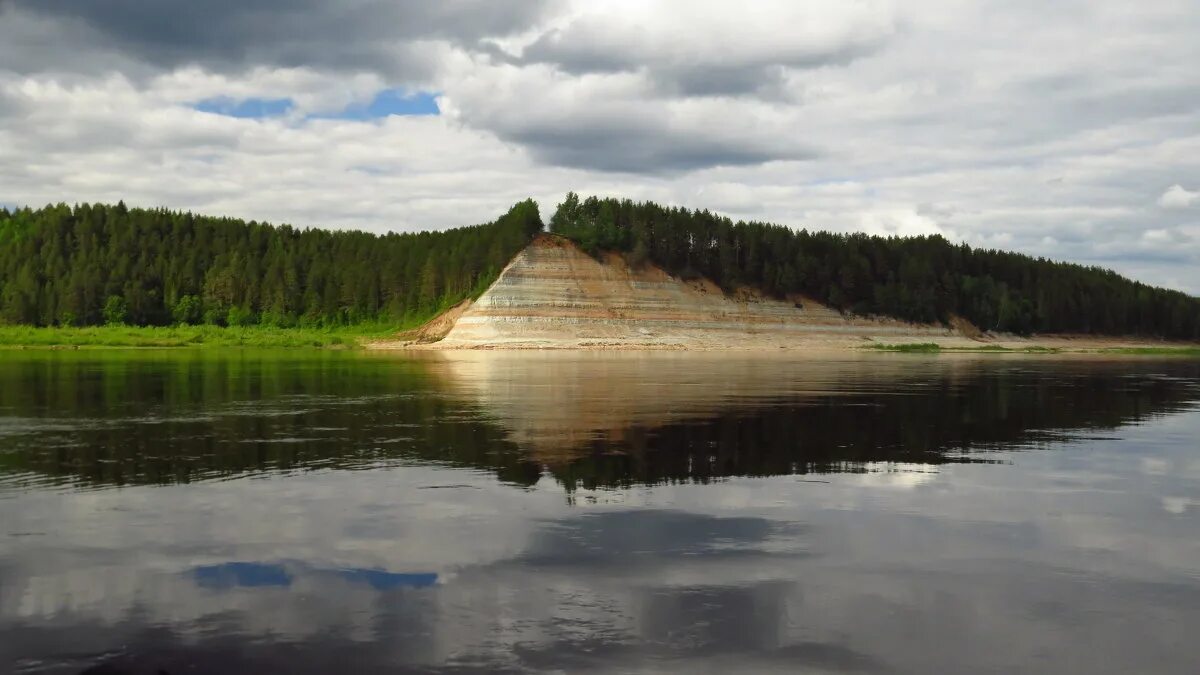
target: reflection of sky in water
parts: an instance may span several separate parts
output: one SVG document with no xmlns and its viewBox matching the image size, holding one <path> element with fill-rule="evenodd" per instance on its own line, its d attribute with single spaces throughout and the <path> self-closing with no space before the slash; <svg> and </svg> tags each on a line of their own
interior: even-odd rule
<svg viewBox="0 0 1200 675">
<path fill-rule="evenodd" d="M 291 586 L 298 571 L 317 578 L 324 576 L 365 584 L 376 590 L 385 590 L 403 587 L 423 588 L 434 585 L 437 581 L 437 573 L 399 573 L 382 570 L 350 568 L 334 570 L 307 569 L 303 564 L 286 565 L 277 563 L 243 562 L 228 562 L 219 564 L 199 566 L 191 571 L 196 584 L 206 589 L 225 590 L 240 587 Z"/>
<path fill-rule="evenodd" d="M 1072 432 L 1067 442 L 1050 441 L 997 454 L 1000 464 L 868 464 L 862 473 L 730 477 L 708 484 L 681 482 L 570 492 L 549 474 L 525 490 L 502 482 L 491 469 L 409 462 L 362 471 L 319 470 L 253 474 L 236 480 L 84 490 L 8 489 L 0 493 L 0 664 L 18 663 L 34 672 L 76 672 L 102 654 L 139 667 L 165 667 L 174 672 L 387 672 L 395 669 L 716 672 L 1194 672 L 1193 634 L 1200 629 L 1200 414 L 1191 395 L 1181 412 L 1119 427 Z"/>
</svg>

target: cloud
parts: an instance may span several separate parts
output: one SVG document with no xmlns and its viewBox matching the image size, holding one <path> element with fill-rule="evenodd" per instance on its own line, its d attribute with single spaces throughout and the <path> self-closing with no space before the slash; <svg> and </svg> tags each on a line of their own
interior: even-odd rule
<svg viewBox="0 0 1200 675">
<path fill-rule="evenodd" d="M 56 40 L 39 49 L 31 40 L 20 45 L 64 70 L 94 72 L 91 58 L 79 58 L 81 50 L 108 55 L 105 60 L 127 59 L 155 72 L 192 65 L 219 72 L 235 72 L 259 66 L 291 68 L 312 67 L 412 76 L 428 73 L 431 66 L 423 57 L 421 42 L 442 41 L 469 46 L 485 37 L 526 30 L 548 7 L 543 0 L 456 0 L 444 2 L 365 0 L 329 2 L 322 0 L 209 0 L 199 3 L 186 0 L 79 2 L 75 0 L 10 0 L 5 21 L 20 21 L 26 28 L 52 26 L 69 31 L 74 46 L 69 50 L 58 49 L 64 42 Z M 27 71 L 37 64 L 21 61 Z"/>
<path fill-rule="evenodd" d="M 388 2 L 364 0 L 187 4 L 16 0 L 0 5 L 0 197 L 13 204 L 115 199 L 306 225 L 406 230 L 479 222 L 532 195 L 547 213 L 568 189 L 719 210 L 726 215 L 818 229 L 944 234 L 959 241 L 1109 267 L 1149 282 L 1200 292 L 1200 232 L 1193 192 L 1180 177 L 1200 175 L 1200 52 L 1200 11 L 1188 0 L 1169 0 L 1138 6 L 1112 1 L 992 6 L 875 0 L 829 4 L 778 2 L 684 4 L 660 2 Z M 198 112 L 215 101 L 243 117 Z M 255 102 L 275 102 L 264 116 L 251 109 Z"/>
<path fill-rule="evenodd" d="M 934 218 L 910 209 L 898 208 L 900 209 L 873 211 L 862 214 L 861 230 L 869 234 L 884 236 L 941 236 L 952 240 L 959 239 L 956 234 L 943 228 Z"/>
<path fill-rule="evenodd" d="M 844 64 L 880 49 L 898 30 L 896 15 L 886 3 L 865 1 L 820 5 L 811 3 L 759 2 L 743 11 L 731 12 L 727 3 L 702 0 L 686 3 L 644 1 L 588 5 L 562 25 L 549 27 L 521 51 L 518 62 L 551 64 L 570 74 L 643 72 L 664 91 L 689 96 L 738 95 L 776 91 L 782 86 L 788 69 L 805 69 Z"/>
<path fill-rule="evenodd" d="M 786 119 L 775 110 L 745 101 L 679 99 L 665 102 L 654 98 L 651 85 L 637 74 L 621 73 L 579 78 L 561 75 L 548 66 L 519 67 L 506 64 L 491 64 L 472 59 L 457 64 L 447 77 L 443 113 L 472 128 L 487 129 L 502 139 L 527 149 L 537 159 L 548 164 L 572 168 L 647 174 L 680 172 L 717 166 L 756 165 L 775 160 L 798 160 L 816 157 L 817 151 L 804 139 L 787 136 Z M 743 119 L 743 124 L 728 125 L 730 118 Z"/>
<path fill-rule="evenodd" d="M 1181 209 L 1189 207 L 1200 199 L 1200 191 L 1191 191 L 1187 190 L 1178 184 L 1174 184 L 1163 193 L 1158 200 L 1158 203 L 1161 207 L 1171 209 Z"/>
<path fill-rule="evenodd" d="M 279 116 L 287 113 L 294 107 L 294 103 L 289 99 L 270 99 L 252 98 L 239 101 L 224 97 L 213 99 L 208 99 L 199 102 L 194 106 L 197 111 L 243 118 L 254 118 Z"/>
</svg>

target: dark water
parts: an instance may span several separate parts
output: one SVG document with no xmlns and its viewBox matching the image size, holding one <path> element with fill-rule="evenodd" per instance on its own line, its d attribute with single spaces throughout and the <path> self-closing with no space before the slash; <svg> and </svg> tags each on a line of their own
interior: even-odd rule
<svg viewBox="0 0 1200 675">
<path fill-rule="evenodd" d="M 131 673 L 526 672 L 1197 673 L 1200 664 L 1200 361 L 879 355 L 813 360 L 698 354 L 453 354 L 412 358 L 351 354 L 248 353 L 0 353 L 0 672 L 74 674 L 101 663 Z"/>
</svg>

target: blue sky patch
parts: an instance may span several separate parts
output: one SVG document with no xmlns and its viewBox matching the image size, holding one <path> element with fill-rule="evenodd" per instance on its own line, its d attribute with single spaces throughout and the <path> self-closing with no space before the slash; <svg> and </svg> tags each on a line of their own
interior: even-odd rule
<svg viewBox="0 0 1200 675">
<path fill-rule="evenodd" d="M 255 119 L 281 116 L 289 112 L 294 106 L 294 102 L 288 98 L 272 99 L 252 98 L 241 100 L 236 100 L 226 97 L 220 97 L 204 100 L 194 104 L 193 108 L 201 112 L 247 119 Z"/>
<path fill-rule="evenodd" d="M 390 116 L 435 116 L 441 114 L 436 102 L 437 92 L 407 92 L 398 88 L 379 91 L 369 103 L 352 105 L 339 112 L 309 115 L 308 119 L 341 119 L 362 121 L 380 119 Z M 295 102 L 289 98 L 259 98 L 237 99 L 223 96 L 206 99 L 193 104 L 193 109 L 202 112 L 243 119 L 259 119 L 283 116 L 295 108 Z"/>
<path fill-rule="evenodd" d="M 378 93 L 370 103 L 363 105 L 353 105 L 339 113 L 327 116 L 339 119 L 364 120 L 378 119 L 393 115 L 404 116 L 428 116 L 441 114 L 436 102 L 436 93 L 421 91 L 409 93 L 399 89 L 388 89 Z"/>
</svg>

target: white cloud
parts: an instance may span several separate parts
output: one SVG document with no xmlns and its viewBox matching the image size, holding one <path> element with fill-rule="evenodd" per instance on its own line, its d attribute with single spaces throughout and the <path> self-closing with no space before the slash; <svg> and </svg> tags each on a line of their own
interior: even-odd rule
<svg viewBox="0 0 1200 675">
<path fill-rule="evenodd" d="M 571 73 L 645 72 L 654 83 L 669 92 L 690 95 L 746 94 L 776 87 L 790 68 L 807 69 L 848 62 L 878 50 L 898 32 L 896 11 L 890 2 L 871 0 L 822 4 L 772 0 L 761 0 L 745 11 L 731 11 L 728 3 L 717 0 L 694 0 L 685 4 L 666 0 L 636 0 L 600 3 L 576 3 L 574 12 L 550 27 L 521 50 L 521 59 L 554 64 Z"/>
<path fill-rule="evenodd" d="M 1200 199 L 1200 191 L 1189 191 L 1178 184 L 1174 184 L 1163 193 L 1158 200 L 1158 204 L 1164 208 L 1177 209 L 1181 209 L 1189 207 Z"/>
<path fill-rule="evenodd" d="M 948 239 L 958 239 L 957 235 L 944 229 L 932 218 L 911 209 L 899 208 L 890 210 L 870 211 L 862 214 L 860 229 L 866 233 L 882 236 L 929 236 L 933 235 L 942 236 Z"/>
</svg>

